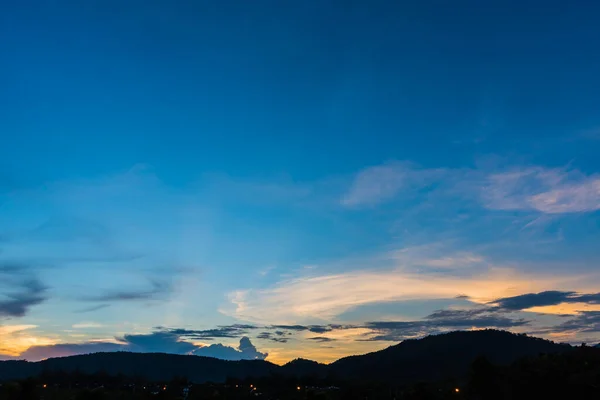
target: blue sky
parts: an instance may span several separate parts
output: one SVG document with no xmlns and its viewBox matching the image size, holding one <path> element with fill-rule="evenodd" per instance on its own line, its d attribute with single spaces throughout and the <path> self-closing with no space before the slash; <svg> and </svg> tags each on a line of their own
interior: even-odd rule
<svg viewBox="0 0 600 400">
<path fill-rule="evenodd" d="M 327 362 L 341 356 L 374 350 L 406 338 L 449 330 L 495 327 L 572 342 L 600 340 L 600 279 L 597 248 L 600 237 L 600 113 L 600 68 L 598 6 L 590 2 L 489 1 L 369 2 L 308 1 L 293 5 L 279 2 L 57 2 L 7 3 L 0 18 L 0 86 L 0 332 L 2 357 L 44 358 L 53 355 L 116 349 L 202 354 L 228 358 L 264 358 L 278 363 L 300 356 Z"/>
</svg>

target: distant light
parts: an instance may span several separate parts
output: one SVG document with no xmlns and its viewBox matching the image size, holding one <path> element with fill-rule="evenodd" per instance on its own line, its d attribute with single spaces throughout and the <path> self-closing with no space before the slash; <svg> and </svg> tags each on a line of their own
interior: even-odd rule
<svg viewBox="0 0 600 400">
<path fill-rule="evenodd" d="M 297 386 L 297 390 L 301 390 L 301 387 L 299 386 Z"/>
<path fill-rule="evenodd" d="M 46 388 L 47 386 L 47 384 L 43 384 L 43 388 Z"/>
<path fill-rule="evenodd" d="M 459 388 L 455 388 L 454 390 L 457 394 L 458 392 L 459 394 L 460 390 Z"/>
<path fill-rule="evenodd" d="M 236 384 L 236 388 L 238 388 L 238 386 L 240 385 Z"/>
<path fill-rule="evenodd" d="M 166 390 L 168 388 L 165 386 L 163 386 L 163 390 Z"/>
<path fill-rule="evenodd" d="M 255 386 L 252 384 L 250 384 L 250 387 L 253 388 Z"/>
</svg>

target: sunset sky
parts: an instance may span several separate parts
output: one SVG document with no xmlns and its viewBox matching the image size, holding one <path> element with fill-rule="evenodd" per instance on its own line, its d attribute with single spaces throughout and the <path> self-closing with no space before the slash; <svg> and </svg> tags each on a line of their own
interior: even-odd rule
<svg viewBox="0 0 600 400">
<path fill-rule="evenodd" d="M 236 359 L 258 358 L 281 363 L 300 357 L 326 362 L 348 355 L 378 350 L 406 339 L 458 329 L 499 328 L 572 343 L 600 342 L 600 25 L 600 7 L 592 2 L 526 1 L 243 1 L 39 0 L 6 2 L 0 18 L 0 359 L 39 359 L 99 351 L 155 351 Z"/>
</svg>

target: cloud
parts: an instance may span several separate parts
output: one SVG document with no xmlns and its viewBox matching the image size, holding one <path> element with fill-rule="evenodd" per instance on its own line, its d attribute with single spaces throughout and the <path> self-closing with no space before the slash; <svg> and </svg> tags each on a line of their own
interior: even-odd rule
<svg viewBox="0 0 600 400">
<path fill-rule="evenodd" d="M 260 328 L 254 325 L 240 324 L 234 324 L 232 325 L 218 326 L 217 328 L 205 330 L 193 330 L 178 328 L 172 328 L 156 327 L 160 331 L 165 332 L 189 339 L 194 339 L 211 340 L 215 338 L 238 338 L 244 336 L 251 330 Z"/>
<path fill-rule="evenodd" d="M 573 331 L 589 333 L 592 332 L 600 332 L 600 311 L 582 311 L 578 316 L 565 322 L 558 326 L 557 330 L 562 331 Z"/>
<path fill-rule="evenodd" d="M 80 322 L 82 323 L 77 323 L 72 325 L 72 328 L 75 329 L 82 329 L 99 328 L 103 326 L 102 324 L 94 322 Z"/>
<path fill-rule="evenodd" d="M 37 279 L 33 278 L 26 278 L 15 282 L 13 278 L 7 282 L 3 282 L 6 287 L 0 297 L 0 316 L 9 317 L 22 317 L 27 314 L 30 308 L 43 302 L 47 299 L 46 292 L 48 288 Z"/>
<path fill-rule="evenodd" d="M 488 266 L 470 274 L 430 273 L 414 272 L 414 265 L 403 265 L 395 268 L 375 270 L 357 270 L 339 274 L 299 276 L 289 280 L 282 281 L 267 289 L 238 291 L 230 294 L 230 298 L 235 307 L 232 314 L 241 319 L 252 321 L 264 321 L 266 317 L 274 321 L 333 320 L 337 316 L 351 309 L 366 304 L 408 300 L 433 299 L 454 299 L 458 294 L 467 295 L 475 303 L 486 303 L 496 298 L 506 297 L 506 293 L 529 293 L 533 288 L 558 287 L 573 278 L 537 274 L 533 276 L 508 268 Z M 304 330 L 304 326 L 276 325 L 286 329 Z"/>
<path fill-rule="evenodd" d="M 422 320 L 412 321 L 390 321 L 370 322 L 364 325 L 376 334 L 363 340 L 372 341 L 399 341 L 441 332 L 451 330 L 470 328 L 496 328 L 507 329 L 526 325 L 530 322 L 521 318 L 514 319 L 494 313 L 494 309 L 488 308 L 478 308 L 480 309 L 462 310 L 440 310 L 433 313 Z"/>
<path fill-rule="evenodd" d="M 338 339 L 333 338 L 318 336 L 320 337 L 310 337 L 306 339 L 311 340 L 316 342 L 323 343 L 324 343 L 336 341 Z"/>
<path fill-rule="evenodd" d="M 97 311 L 111 306 L 108 304 L 99 304 L 101 305 L 91 306 L 93 307 L 88 307 L 74 311 L 76 313 L 84 313 Z"/>
<path fill-rule="evenodd" d="M 226 360 L 263 360 L 269 355 L 266 353 L 262 353 L 257 350 L 248 337 L 242 337 L 237 349 L 232 347 L 221 345 L 223 344 L 215 344 L 208 346 L 206 346 L 196 349 L 193 354 L 200 356 L 204 356 L 218 358 Z"/>
<path fill-rule="evenodd" d="M 282 343 L 286 343 L 290 340 L 289 339 L 285 337 L 281 337 L 281 335 L 277 335 L 277 333 L 265 332 L 261 332 L 260 334 L 255 337 L 258 339 L 269 340 L 275 342 Z M 282 331 L 277 331 L 280 332 Z"/>
<path fill-rule="evenodd" d="M 155 352 L 177 354 L 192 354 L 229 360 L 258 359 L 266 359 L 267 353 L 260 353 L 247 337 L 241 337 L 239 346 L 235 348 L 219 344 L 215 344 L 208 346 L 200 346 L 183 340 L 181 336 L 168 332 L 159 331 L 148 334 L 127 334 L 122 337 L 115 338 L 114 342 L 93 342 L 77 343 L 55 344 L 30 347 L 15 358 L 36 361 L 52 357 L 59 357 L 100 352 L 106 352 L 125 351 L 146 353 Z"/>
<path fill-rule="evenodd" d="M 600 177 L 595 175 L 586 175 L 576 170 L 571 170 L 556 168 L 552 169 L 541 167 L 528 167 L 491 174 L 486 179 L 486 183 L 482 189 L 482 198 L 485 206 L 491 209 L 502 210 L 531 210 L 549 214 L 561 214 L 566 213 L 589 212 L 600 209 Z"/>
<path fill-rule="evenodd" d="M 384 164 L 365 168 L 356 175 L 349 189 L 342 198 L 341 204 L 348 207 L 371 206 L 393 199 L 401 190 L 415 189 L 419 189 L 432 183 L 443 174 L 443 170 L 439 169 L 419 169 L 415 166 L 407 162 L 401 162 L 395 161 Z"/>
<path fill-rule="evenodd" d="M 308 330 L 308 327 L 303 325 L 272 325 L 271 327 L 275 329 L 282 329 L 296 331 L 301 331 Z"/>
<path fill-rule="evenodd" d="M 341 203 L 346 206 L 373 205 L 384 201 L 394 197 L 401 188 L 407 177 L 408 173 L 406 166 L 394 163 L 392 164 L 375 166 L 367 168 L 358 173 L 354 180 L 350 189 L 344 196 Z"/>
<path fill-rule="evenodd" d="M 564 303 L 577 303 L 600 304 L 600 293 L 592 294 L 581 294 L 571 291 L 545 291 L 538 293 L 530 293 L 517 296 L 503 298 L 497 299 L 490 303 L 502 309 L 514 311 L 529 309 L 535 307 L 540 307 L 556 305 Z"/>
<path fill-rule="evenodd" d="M 159 298 L 163 298 L 166 294 L 170 293 L 172 289 L 170 282 L 155 280 L 151 280 L 151 288 L 138 290 L 126 290 L 108 291 L 105 293 L 100 295 L 84 297 L 80 300 L 87 301 L 110 302 L 117 301 L 128 301 L 147 300 L 151 300 Z"/>
<path fill-rule="evenodd" d="M 549 168 L 542 166 L 517 166 L 501 170 L 487 169 L 457 169 L 421 168 L 407 162 L 395 161 L 366 168 L 356 175 L 349 189 L 342 197 L 341 204 L 347 207 L 372 206 L 392 200 L 401 192 L 404 198 L 415 195 L 424 188 L 429 187 L 430 191 L 442 192 L 444 200 L 451 196 L 477 199 L 487 208 L 493 210 L 519 210 L 540 212 L 546 214 L 557 214 L 591 212 L 600 209 L 600 175 L 587 175 L 575 169 L 561 168 Z"/>
<path fill-rule="evenodd" d="M 150 334 L 142 334 L 136 335 L 132 334 L 124 335 L 121 340 L 127 343 L 126 348 L 127 346 L 128 351 L 141 352 L 160 352 L 178 354 L 190 354 L 197 348 L 194 344 L 180 340 L 180 336 L 166 332 L 154 332 Z"/>
</svg>

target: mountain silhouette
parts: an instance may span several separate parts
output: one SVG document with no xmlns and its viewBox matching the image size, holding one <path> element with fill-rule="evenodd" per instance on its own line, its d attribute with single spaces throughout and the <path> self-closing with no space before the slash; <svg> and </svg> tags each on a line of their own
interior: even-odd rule
<svg viewBox="0 0 600 400">
<path fill-rule="evenodd" d="M 289 362 L 284 365 L 280 368 L 278 372 L 283 375 L 287 376 L 296 377 L 309 377 L 313 376 L 318 377 L 322 377 L 326 376 L 329 370 L 329 366 L 325 364 L 322 364 L 315 361 L 304 359 L 299 358 Z"/>
<path fill-rule="evenodd" d="M 458 331 L 445 334 L 429 336 L 418 340 L 407 340 L 383 350 L 363 355 L 346 357 L 332 363 L 329 367 L 335 375 L 348 379 L 392 381 L 399 383 L 410 383 L 420 381 L 431 381 L 445 379 L 461 379 L 466 376 L 473 361 L 477 358 L 483 356 L 492 363 L 498 365 L 507 365 L 523 357 L 535 356 L 541 353 L 558 353 L 572 349 L 569 345 L 559 344 L 543 339 L 497 330 L 481 330 L 477 331 Z"/>
<path fill-rule="evenodd" d="M 0 380 L 21 379 L 49 372 L 79 372 L 89 374 L 101 372 L 113 375 L 120 374 L 131 377 L 141 377 L 149 380 L 163 381 L 178 377 L 184 377 L 194 382 L 222 382 L 229 378 L 243 379 L 276 376 L 305 377 L 321 377 L 328 376 L 337 378 L 367 381 L 392 381 L 398 383 L 408 383 L 446 379 L 461 379 L 466 376 L 473 361 L 481 356 L 498 365 L 508 364 L 526 356 L 535 356 L 541 353 L 558 353 L 568 351 L 573 347 L 537 338 L 494 330 L 459 331 L 412 340 L 407 340 L 377 352 L 343 358 L 331 364 L 327 365 L 308 360 L 298 359 L 281 366 L 262 360 L 227 361 L 208 357 L 157 353 L 134 353 L 126 352 L 100 353 L 48 359 L 40 362 L 14 361 L 0 361 Z"/>
</svg>

